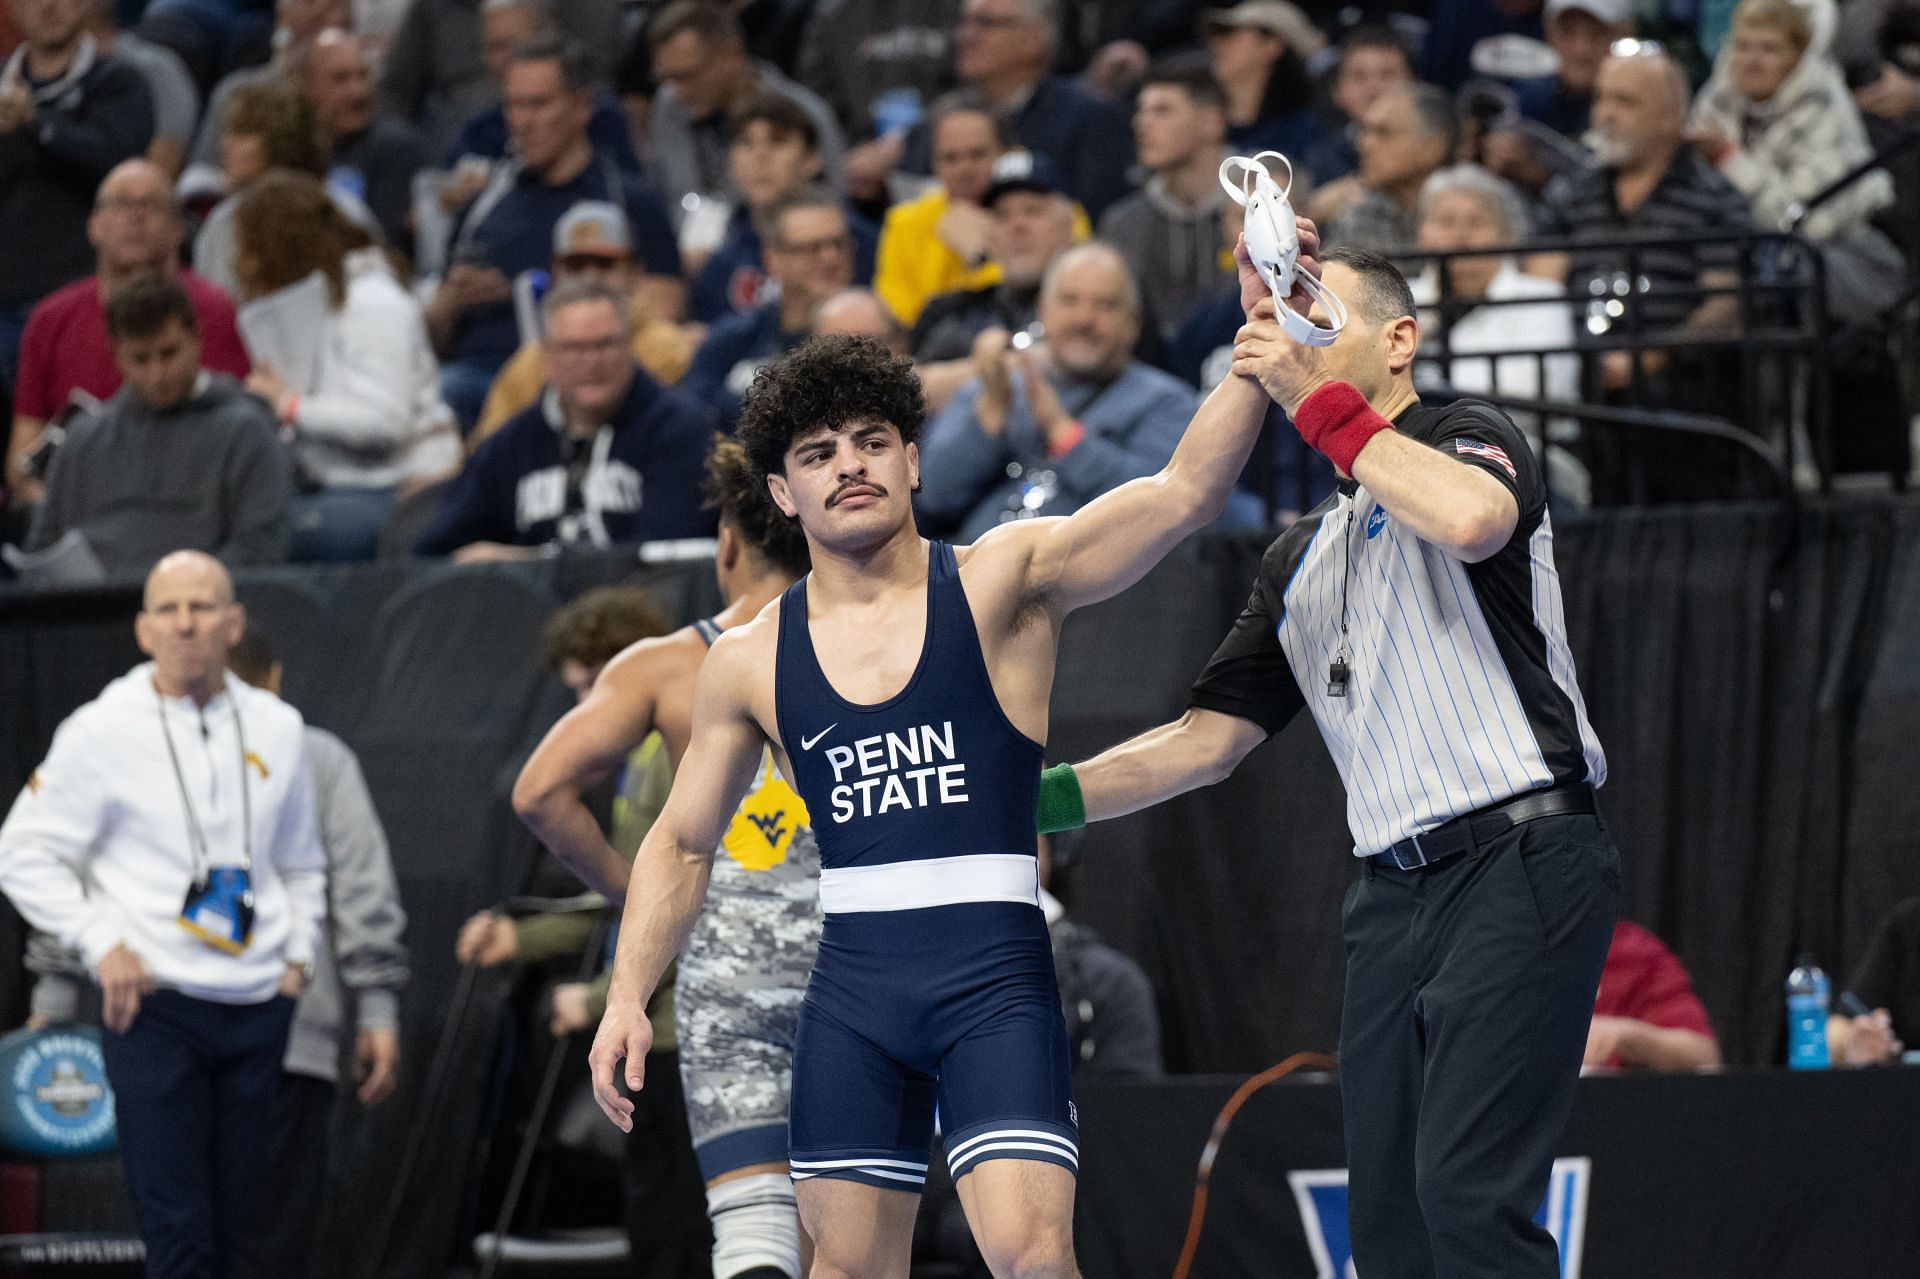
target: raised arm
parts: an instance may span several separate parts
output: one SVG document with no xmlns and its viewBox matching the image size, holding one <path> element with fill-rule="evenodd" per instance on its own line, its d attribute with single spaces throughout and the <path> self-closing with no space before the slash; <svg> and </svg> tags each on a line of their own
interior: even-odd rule
<svg viewBox="0 0 1920 1279">
<path fill-rule="evenodd" d="M 1196 411 L 1170 461 L 1161 471 L 1113 489 L 1072 515 L 1056 521 L 1014 522 L 1009 535 L 1035 538 L 1029 582 L 1033 591 L 1051 600 L 1062 613 L 1108 598 L 1138 581 L 1180 541 L 1219 516 L 1257 440 L 1269 398 L 1254 378 L 1230 376 L 1222 381 Z M 1235 248 L 1243 307 L 1253 316 L 1272 316 L 1274 304 L 1266 285 L 1252 265 L 1243 239 Z M 1318 274 L 1317 235 L 1310 221 L 1300 219 L 1301 268 Z M 1289 303 L 1305 313 L 1311 300 L 1298 288 Z"/>
<path fill-rule="evenodd" d="M 629 882 L 630 866 L 615 850 L 583 800 L 586 793 L 614 774 L 653 729 L 663 647 L 652 641 L 614 659 L 594 685 L 588 696 L 556 723 L 527 762 L 517 780 L 512 797 L 516 814 L 548 849 L 594 890 L 616 903 L 623 900 Z"/>
<path fill-rule="evenodd" d="M 764 747 L 764 737 L 749 709 L 747 696 L 754 674 L 752 637 L 743 629 L 721 636 L 703 665 L 696 686 L 691 740 L 666 805 L 634 859 L 607 1005 L 589 1058 L 596 1101 L 618 1128 L 631 1132 L 633 1104 L 615 1088 L 615 1068 L 624 1058 L 627 1087 L 637 1090 L 644 1082 L 644 1059 L 652 1040 L 645 1009 L 662 975 L 684 943 L 704 901 L 713 856 L 736 809 L 750 787 Z"/>
</svg>

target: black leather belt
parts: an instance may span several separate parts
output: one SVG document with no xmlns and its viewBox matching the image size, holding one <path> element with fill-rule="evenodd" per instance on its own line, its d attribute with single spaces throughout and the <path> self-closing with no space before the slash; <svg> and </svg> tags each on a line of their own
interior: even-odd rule
<svg viewBox="0 0 1920 1279">
<path fill-rule="evenodd" d="M 1370 863 L 1384 868 L 1410 870 L 1431 866 L 1470 851 L 1523 823 L 1554 816 L 1581 814 L 1591 815 L 1597 812 L 1592 786 L 1582 783 L 1532 793 L 1456 818 L 1429 832 L 1406 839 L 1367 859 Z"/>
</svg>

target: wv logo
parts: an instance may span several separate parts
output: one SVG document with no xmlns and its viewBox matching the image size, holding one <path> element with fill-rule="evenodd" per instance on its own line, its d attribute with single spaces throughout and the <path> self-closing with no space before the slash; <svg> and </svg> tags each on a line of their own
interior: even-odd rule
<svg viewBox="0 0 1920 1279">
<path fill-rule="evenodd" d="M 725 852 L 744 870 L 759 872 L 769 871 L 786 862 L 795 833 L 809 821 L 805 804 L 772 767 L 770 752 L 764 754 L 756 788 L 746 799 L 730 824 L 723 841 Z"/>
<path fill-rule="evenodd" d="M 1366 537 L 1369 541 L 1376 537 L 1386 524 L 1386 514 L 1381 506 L 1376 504 L 1368 518 L 1366 526 Z"/>
<path fill-rule="evenodd" d="M 778 847 L 787 829 L 784 823 L 785 810 L 777 810 L 767 814 L 753 813 L 744 814 L 761 831 L 769 846 Z"/>
<path fill-rule="evenodd" d="M 1352 1260 L 1348 1210 L 1348 1174 L 1346 1169 L 1292 1171 L 1288 1176 L 1316 1267 L 1316 1279 L 1361 1279 Z M 1592 1162 L 1587 1157 L 1563 1157 L 1553 1163 L 1547 1195 L 1531 1220 L 1547 1229 L 1559 1246 L 1561 1279 L 1580 1279 L 1586 1214 Z"/>
</svg>

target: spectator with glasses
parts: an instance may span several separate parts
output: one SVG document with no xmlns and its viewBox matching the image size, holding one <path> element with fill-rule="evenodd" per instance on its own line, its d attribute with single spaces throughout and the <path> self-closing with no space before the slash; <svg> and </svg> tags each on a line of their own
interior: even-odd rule
<svg viewBox="0 0 1920 1279">
<path fill-rule="evenodd" d="M 929 424 L 923 443 L 922 490 L 917 505 L 928 529 L 969 543 L 1010 519 L 1071 514 L 1101 494 L 1166 465 L 1198 404 L 1194 390 L 1176 378 L 1132 359 L 1142 322 L 1141 295 L 1124 258 L 1110 245 L 1095 243 L 1068 249 L 1049 267 L 1041 287 L 1038 314 L 1047 334 L 1042 349 L 1014 349 L 1005 329 L 985 331 L 975 345 L 976 380 L 965 385 Z"/>
<path fill-rule="evenodd" d="M 1459 136 L 1459 122 L 1451 95 L 1429 84 L 1387 90 L 1364 112 L 1357 137 L 1360 162 L 1359 172 L 1315 192 L 1311 205 L 1315 219 L 1324 227 L 1327 245 L 1363 248 L 1387 254 L 1411 246 L 1417 235 L 1417 211 L 1421 190 L 1429 177 L 1451 161 Z"/>
<path fill-rule="evenodd" d="M 628 296 L 602 283 L 575 279 L 555 288 L 542 305 L 545 354 L 551 371 L 548 391 L 477 450 L 443 496 L 436 517 L 416 541 L 415 552 L 473 562 L 536 558 L 546 548 L 626 544 L 712 535 L 714 518 L 700 506 L 700 476 L 714 421 L 711 413 L 679 391 L 662 388 L 632 361 Z"/>
<path fill-rule="evenodd" d="M 575 205 L 555 226 L 551 278 L 556 286 L 570 280 L 595 280 L 629 296 L 632 359 L 652 378 L 663 385 L 677 384 L 687 371 L 696 343 L 689 329 L 653 316 L 639 290 L 642 269 L 635 257 L 630 224 L 620 206 L 604 201 L 583 201 Z M 475 429 L 465 441 L 469 453 L 540 396 L 550 375 L 544 344 L 536 338 L 524 344 L 495 377 Z"/>
<path fill-rule="evenodd" d="M 760 224 L 766 265 L 778 294 L 749 311 L 727 317 L 714 326 L 696 354 L 683 386 L 696 400 L 717 410 L 729 429 L 738 416 L 742 398 L 760 366 L 803 342 L 810 334 L 819 305 L 851 284 L 854 276 L 854 241 L 841 200 L 823 187 L 806 187 L 791 193 L 769 209 Z"/>
<path fill-rule="evenodd" d="M 38 501 L 43 484 L 19 464 L 48 426 L 76 405 L 109 400 L 121 387 L 121 374 L 106 327 L 106 301 L 127 281 L 153 275 L 177 279 L 193 304 L 203 345 L 202 360 L 207 369 L 243 379 L 251 368 L 236 327 L 234 304 L 225 293 L 178 263 L 184 230 L 181 211 L 165 174 L 147 159 L 132 159 L 115 167 L 102 182 L 85 230 L 95 252 L 96 272 L 45 297 L 30 313 L 22 343 L 13 402 L 14 412 L 5 483 L 18 500 Z"/>
</svg>

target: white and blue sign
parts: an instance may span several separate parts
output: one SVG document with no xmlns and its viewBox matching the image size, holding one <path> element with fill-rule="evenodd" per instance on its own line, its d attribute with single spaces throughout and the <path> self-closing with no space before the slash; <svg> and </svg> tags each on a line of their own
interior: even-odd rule
<svg viewBox="0 0 1920 1279">
<path fill-rule="evenodd" d="M 116 1146 L 115 1109 L 96 1027 L 74 1025 L 16 1032 L 0 1040 L 0 1077 L 6 1081 L 5 1105 L 0 1108 L 0 1147 L 19 1154 L 80 1156 L 107 1153 Z"/>
<path fill-rule="evenodd" d="M 1348 1211 L 1348 1172 L 1342 1169 L 1292 1171 L 1289 1178 L 1317 1270 L 1316 1279 L 1359 1279 L 1352 1259 Z M 1554 1161 L 1547 1195 L 1532 1220 L 1548 1229 L 1558 1244 L 1561 1279 L 1580 1279 L 1585 1223 L 1592 1162 L 1586 1157 L 1565 1157 Z"/>
</svg>

